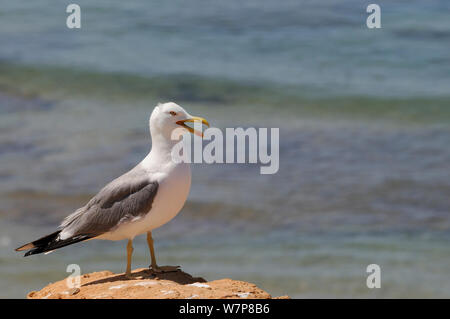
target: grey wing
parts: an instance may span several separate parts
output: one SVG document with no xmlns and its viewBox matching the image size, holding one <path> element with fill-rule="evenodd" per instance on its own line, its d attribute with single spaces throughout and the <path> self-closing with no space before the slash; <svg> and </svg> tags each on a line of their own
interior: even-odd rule
<svg viewBox="0 0 450 319">
<path fill-rule="evenodd" d="M 115 229 L 120 224 L 135 218 L 146 214 L 151 208 L 158 189 L 158 183 L 149 179 L 146 175 L 135 171 L 130 172 L 118 178 L 106 186 L 83 207 L 67 217 L 61 224 L 60 229 L 69 236 L 86 235 L 97 236 Z"/>
</svg>

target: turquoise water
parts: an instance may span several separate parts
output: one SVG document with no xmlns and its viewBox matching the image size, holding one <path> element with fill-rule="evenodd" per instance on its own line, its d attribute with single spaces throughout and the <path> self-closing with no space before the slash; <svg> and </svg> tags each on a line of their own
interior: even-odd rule
<svg viewBox="0 0 450 319">
<path fill-rule="evenodd" d="M 206 4 L 201 0 L 191 1 L 188 6 L 182 1 L 149 1 L 135 0 L 113 5 L 106 1 L 78 1 L 83 13 L 82 30 L 74 31 L 65 27 L 65 6 L 42 0 L 28 4 L 12 1 L 2 4 L 2 18 L 0 22 L 0 35 L 3 44 L 0 57 L 8 61 L 19 61 L 23 63 L 61 65 L 77 68 L 124 72 L 146 76 L 188 74 L 241 81 L 276 83 L 280 85 L 292 84 L 298 89 L 319 94 L 365 94 L 381 96 L 421 96 L 448 95 L 449 77 L 450 24 L 448 20 L 449 4 L 447 0 L 413 1 L 378 1 L 382 8 L 382 30 L 369 30 L 365 26 L 367 4 L 358 0 L 286 1 L 281 3 L 271 0 L 241 2 L 234 0 L 219 4 Z"/>
<path fill-rule="evenodd" d="M 65 28 L 65 8 L 50 1 L 35 1 L 31 4 L 9 1 L 0 7 L 0 287 L 0 298 L 23 298 L 27 292 L 64 277 L 67 264 L 79 263 L 84 273 L 99 270 L 124 271 L 125 242 L 87 242 L 43 256 L 23 258 L 12 249 L 53 230 L 63 217 L 82 205 L 106 183 L 135 165 L 150 149 L 147 120 L 154 104 L 172 99 L 217 127 L 280 127 L 280 171 L 274 176 L 259 175 L 259 165 L 194 165 L 191 194 L 184 210 L 174 221 L 155 231 L 156 250 L 162 264 L 180 264 L 186 272 L 211 280 L 226 277 L 254 282 L 274 295 L 288 294 L 293 297 L 441 298 L 450 296 L 449 264 L 450 196 L 450 26 L 448 1 L 378 1 L 382 8 L 382 30 L 365 29 L 365 4 L 360 1 L 231 1 L 221 4 L 136 1 L 120 4 L 103 1 L 80 1 L 83 29 L 75 31 Z M 382 289 L 370 290 L 365 285 L 367 264 L 378 263 L 382 270 Z M 145 267 L 150 262 L 143 238 L 137 240 L 134 267 Z"/>
</svg>

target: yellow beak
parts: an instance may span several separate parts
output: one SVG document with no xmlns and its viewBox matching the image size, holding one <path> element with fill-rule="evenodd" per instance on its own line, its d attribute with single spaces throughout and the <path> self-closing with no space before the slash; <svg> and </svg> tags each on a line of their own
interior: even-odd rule
<svg viewBox="0 0 450 319">
<path fill-rule="evenodd" d="M 184 127 L 190 132 L 198 136 L 203 137 L 203 132 L 201 131 L 196 130 L 193 128 L 184 124 L 187 122 L 200 123 L 205 125 L 209 127 L 210 126 L 207 120 L 203 118 L 193 116 L 193 117 L 183 120 L 177 121 L 176 124 L 177 124 Z"/>
</svg>

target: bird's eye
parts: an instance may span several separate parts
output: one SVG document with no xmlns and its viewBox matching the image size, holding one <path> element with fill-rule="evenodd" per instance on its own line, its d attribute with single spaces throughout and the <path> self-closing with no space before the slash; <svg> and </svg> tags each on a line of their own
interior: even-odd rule
<svg viewBox="0 0 450 319">
<path fill-rule="evenodd" d="M 177 113 L 173 111 L 170 111 L 169 114 L 173 116 L 176 116 Z"/>
</svg>

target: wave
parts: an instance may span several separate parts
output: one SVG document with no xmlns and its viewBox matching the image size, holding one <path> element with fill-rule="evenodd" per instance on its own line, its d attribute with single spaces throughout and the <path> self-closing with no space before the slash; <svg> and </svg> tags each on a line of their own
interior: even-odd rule
<svg viewBox="0 0 450 319">
<path fill-rule="evenodd" d="M 158 97 L 193 102 L 211 102 L 219 104 L 227 104 L 235 102 L 239 99 L 247 99 L 275 93 L 260 85 L 238 83 L 224 79 L 213 79 L 192 74 L 158 75 L 151 77 L 142 76 L 130 73 L 110 72 L 104 72 L 43 65 L 44 66 L 34 66 L 14 64 L 0 62 L 0 90 L 4 92 L 17 93 L 24 96 L 43 95 L 74 95 L 87 97 L 91 96 L 104 98 L 143 99 L 147 97 Z"/>
<path fill-rule="evenodd" d="M 336 95 L 329 92 L 305 87 L 239 81 L 188 74 L 143 76 L 130 73 L 108 72 L 44 65 L 37 66 L 16 64 L 0 60 L 0 93 L 35 99 L 51 99 L 62 100 L 67 98 L 96 99 L 119 102 L 155 99 L 162 100 L 172 100 L 187 103 L 226 107 L 239 106 L 239 108 L 255 106 L 260 106 L 273 111 L 278 110 L 280 116 L 342 117 L 347 118 L 386 119 L 407 122 L 450 124 L 450 96 L 436 97 L 411 97 L 401 98 L 391 97 L 387 98 L 362 95 Z"/>
</svg>

